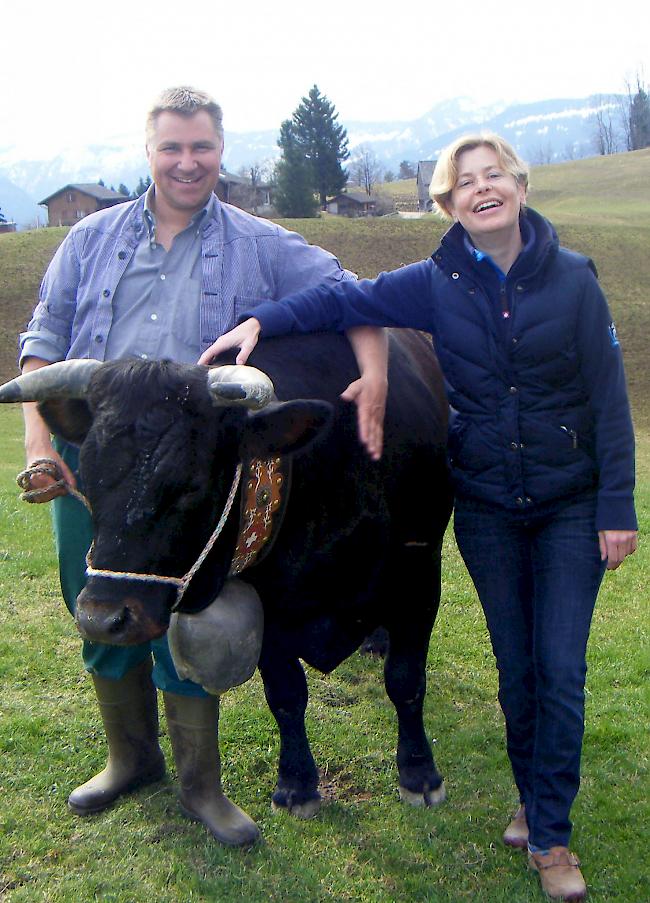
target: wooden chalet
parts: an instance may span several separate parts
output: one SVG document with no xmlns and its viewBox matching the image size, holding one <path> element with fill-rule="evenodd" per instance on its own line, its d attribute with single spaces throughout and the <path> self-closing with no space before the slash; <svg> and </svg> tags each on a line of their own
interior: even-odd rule
<svg viewBox="0 0 650 903">
<path fill-rule="evenodd" d="M 377 214 L 377 206 L 375 198 L 361 191 L 349 191 L 332 197 L 327 201 L 326 208 L 327 212 L 336 215 L 351 217 L 362 217 L 373 216 Z"/>
<path fill-rule="evenodd" d="M 50 226 L 71 226 L 89 214 L 115 205 L 131 199 L 120 193 L 95 183 L 68 184 L 38 203 L 42 206 L 46 206 L 48 210 L 48 222 Z"/>
</svg>

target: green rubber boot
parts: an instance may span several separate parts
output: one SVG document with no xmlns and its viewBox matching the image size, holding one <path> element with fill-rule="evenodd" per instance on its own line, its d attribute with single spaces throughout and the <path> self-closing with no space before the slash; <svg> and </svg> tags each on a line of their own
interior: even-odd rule
<svg viewBox="0 0 650 903">
<path fill-rule="evenodd" d="M 217 840 L 225 845 L 240 846 L 251 845 L 260 837 L 259 830 L 251 818 L 225 796 L 221 788 L 221 774 L 218 738 L 219 696 L 210 696 L 201 698 L 164 693 L 166 718 L 180 785 L 179 803 L 183 814 L 192 819 L 203 823 Z"/>
<path fill-rule="evenodd" d="M 106 767 L 98 774 L 72 792 L 67 802 L 71 810 L 81 816 L 95 814 L 109 807 L 117 798 L 141 786 L 161 780 L 165 773 L 165 760 L 158 741 L 158 715 L 156 690 L 151 679 L 152 664 L 149 658 L 118 680 L 110 680 L 96 675 L 92 677 L 106 735 L 109 753 Z"/>
</svg>

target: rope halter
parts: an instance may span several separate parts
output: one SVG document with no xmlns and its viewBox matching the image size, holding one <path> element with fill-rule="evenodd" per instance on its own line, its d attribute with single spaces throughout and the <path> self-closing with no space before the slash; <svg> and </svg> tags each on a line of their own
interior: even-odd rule
<svg viewBox="0 0 650 903">
<path fill-rule="evenodd" d="M 91 560 L 92 546 L 86 557 L 86 574 L 90 577 L 99 577 L 111 579 L 126 579 L 144 582 L 158 583 L 176 586 L 177 590 L 176 600 L 171 608 L 172 613 L 177 611 L 184 595 L 192 579 L 206 559 L 224 528 L 231 510 L 240 482 L 242 471 L 242 465 L 240 461 L 237 465 L 233 481 L 226 502 L 224 509 L 214 530 L 196 561 L 185 575 L 180 578 L 169 576 L 93 568 Z"/>
</svg>

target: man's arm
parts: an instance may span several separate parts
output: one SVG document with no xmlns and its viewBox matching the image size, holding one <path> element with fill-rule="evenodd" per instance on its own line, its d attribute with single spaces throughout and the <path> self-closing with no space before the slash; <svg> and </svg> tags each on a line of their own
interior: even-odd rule
<svg viewBox="0 0 650 903">
<path fill-rule="evenodd" d="M 23 403 L 23 412 L 25 427 L 25 441 L 26 463 L 28 468 L 36 461 L 40 459 L 52 459 L 60 470 L 63 477 L 69 485 L 76 487 L 76 480 L 72 472 L 53 447 L 49 428 L 39 413 L 37 403 L 33 402 Z M 52 485 L 56 480 L 43 472 L 32 476 L 30 483 L 32 489 L 42 489 Z M 21 372 L 26 373 L 48 366 L 50 362 L 36 357 L 28 357 L 24 362 Z M 57 488 L 50 493 L 34 498 L 38 502 L 47 502 L 56 496 L 65 494 L 65 489 Z"/>
</svg>

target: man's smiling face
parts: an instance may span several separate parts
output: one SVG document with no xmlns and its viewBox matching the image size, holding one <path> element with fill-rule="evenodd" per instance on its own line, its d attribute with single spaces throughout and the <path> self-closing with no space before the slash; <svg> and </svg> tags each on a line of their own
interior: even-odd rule
<svg viewBox="0 0 650 903">
<path fill-rule="evenodd" d="M 147 146 L 147 154 L 153 180 L 155 184 L 155 207 L 158 215 L 174 211 L 183 211 L 190 216 L 202 209 L 216 186 L 219 175 L 223 143 L 209 114 L 203 109 L 189 116 L 163 110 L 158 116 L 154 133 L 150 136 Z"/>
</svg>

